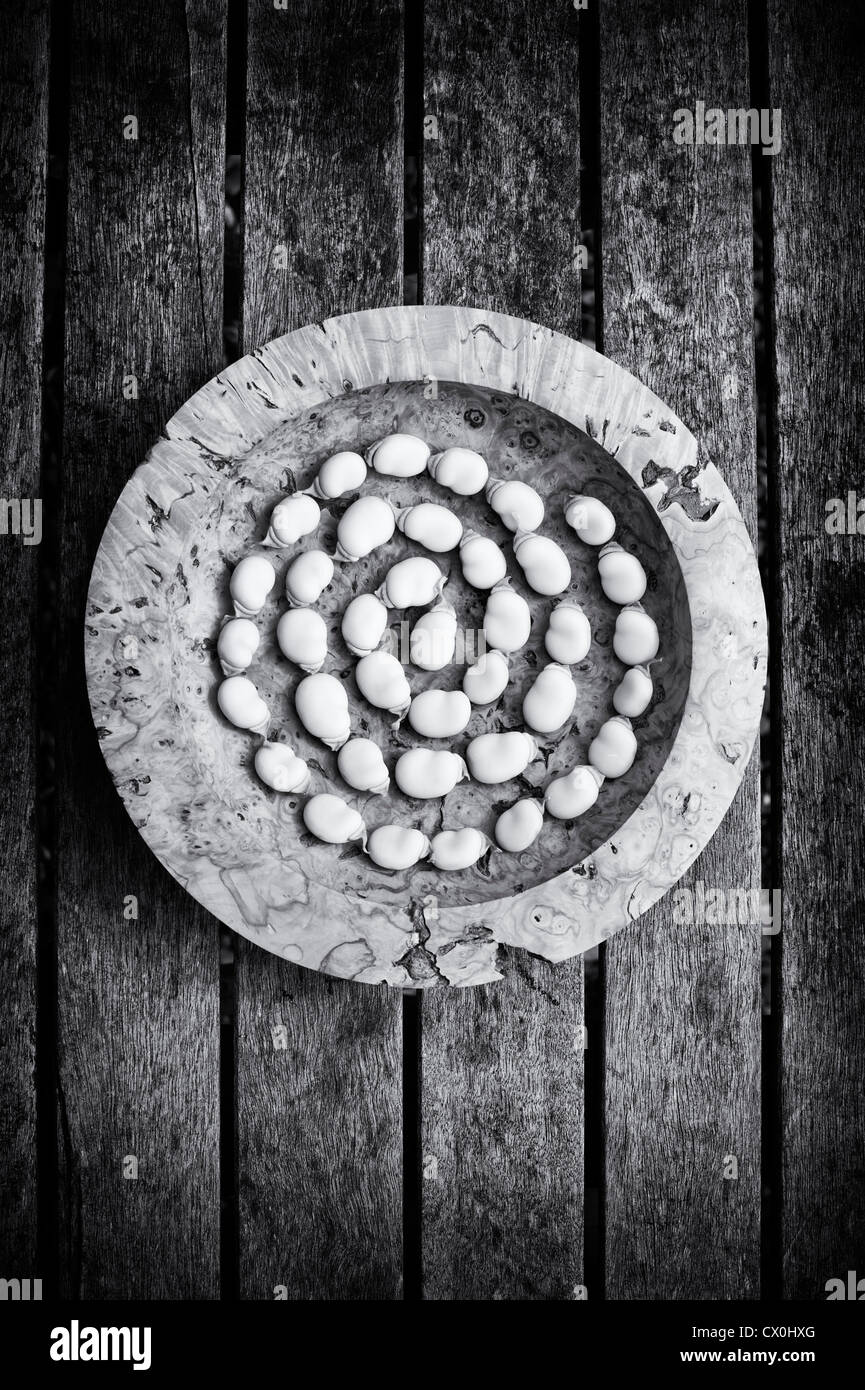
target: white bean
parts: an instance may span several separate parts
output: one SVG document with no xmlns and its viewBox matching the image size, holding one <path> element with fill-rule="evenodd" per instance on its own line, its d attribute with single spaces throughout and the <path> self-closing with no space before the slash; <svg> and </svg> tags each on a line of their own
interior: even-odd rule
<svg viewBox="0 0 865 1390">
<path fill-rule="evenodd" d="M 617 713 L 631 718 L 638 717 L 645 712 L 651 702 L 653 695 L 653 684 L 649 670 L 641 665 L 628 670 L 613 694 L 613 704 Z"/>
<path fill-rule="evenodd" d="M 361 455 L 352 451 L 341 451 L 323 461 L 310 491 L 313 495 L 324 500 L 333 500 L 362 487 L 366 479 L 367 467 Z"/>
<path fill-rule="evenodd" d="M 428 462 L 428 472 L 442 486 L 459 495 L 470 496 L 480 492 L 484 487 L 489 476 L 488 466 L 483 456 L 473 450 L 462 447 L 451 447 L 440 453 L 433 455 Z"/>
<path fill-rule="evenodd" d="M 526 724 L 540 734 L 550 734 L 563 727 L 572 714 L 576 702 L 577 690 L 570 672 L 566 666 L 551 662 L 538 673 L 523 700 L 523 714 Z"/>
<path fill-rule="evenodd" d="M 296 557 L 288 567 L 285 580 L 285 591 L 288 602 L 296 607 L 306 607 L 316 602 L 333 578 L 334 568 L 333 559 L 323 551 L 317 549 L 305 552 Z"/>
<path fill-rule="evenodd" d="M 530 798 L 523 798 L 516 802 L 498 817 L 495 828 L 495 836 L 500 848 L 511 853 L 521 853 L 532 845 L 541 831 L 544 818 L 543 804 Z"/>
<path fill-rule="evenodd" d="M 304 793 L 308 788 L 311 781 L 310 771 L 306 763 L 286 744 L 265 742 L 256 752 L 254 762 L 256 772 L 261 781 L 274 790 L 283 793 Z"/>
<path fill-rule="evenodd" d="M 430 841 L 424 834 L 416 829 L 390 824 L 377 827 L 369 834 L 366 845 L 367 855 L 380 867 L 396 871 L 411 868 L 430 853 Z"/>
<path fill-rule="evenodd" d="M 463 690 L 474 705 L 486 705 L 495 702 L 501 695 L 507 686 L 509 677 L 508 656 L 499 651 L 491 649 L 487 651 L 471 666 L 466 671 L 463 678 Z"/>
<path fill-rule="evenodd" d="M 375 707 L 389 711 L 401 719 L 408 710 L 411 699 L 411 690 L 402 665 L 394 655 L 382 650 L 376 650 L 358 661 L 355 671 L 355 675 L 359 690 L 366 700 Z"/>
<path fill-rule="evenodd" d="M 407 796 L 420 799 L 442 798 L 448 795 L 460 782 L 469 776 L 463 757 L 451 752 L 417 748 L 402 754 L 395 765 L 395 779 L 398 786 Z"/>
<path fill-rule="evenodd" d="M 453 549 L 459 544 L 463 531 L 462 521 L 447 507 L 435 503 L 423 502 L 397 511 L 397 526 L 406 536 L 436 553 L 445 553 Z"/>
<path fill-rule="evenodd" d="M 415 623 L 410 635 L 410 656 L 412 663 L 420 669 L 437 672 L 450 664 L 454 657 L 456 641 L 457 617 L 453 605 L 441 599 L 436 605 Z"/>
<path fill-rule="evenodd" d="M 386 793 L 389 788 L 390 778 L 381 750 L 372 739 L 357 737 L 349 740 L 339 751 L 337 761 L 340 774 L 347 783 L 354 789 L 378 795 Z"/>
<path fill-rule="evenodd" d="M 217 640 L 217 653 L 224 675 L 228 676 L 240 674 L 249 668 L 260 643 L 260 634 L 256 625 L 249 618 L 235 617 L 226 620 L 220 630 Z"/>
<path fill-rule="evenodd" d="M 423 737 L 436 738 L 450 738 L 462 733 L 471 719 L 472 705 L 467 695 L 462 691 L 446 691 L 431 689 L 420 693 L 413 698 L 408 714 L 409 721 L 414 730 Z"/>
<path fill-rule="evenodd" d="M 484 734 L 472 739 L 467 748 L 466 757 L 471 775 L 476 781 L 489 785 L 501 784 L 520 776 L 538 753 L 538 745 L 531 736 L 520 731 Z"/>
<path fill-rule="evenodd" d="M 365 593 L 357 596 L 346 606 L 341 622 L 341 630 L 344 641 L 354 655 L 362 657 L 377 649 L 388 627 L 388 611 L 384 604 L 372 593 Z"/>
<path fill-rule="evenodd" d="M 556 595 L 563 592 L 571 582 L 571 568 L 565 552 L 551 539 L 533 532 L 518 530 L 513 543 L 514 554 L 524 573 L 529 584 L 537 593 L 547 596 Z"/>
<path fill-rule="evenodd" d="M 368 463 L 378 474 L 401 478 L 416 476 L 425 471 L 430 455 L 430 448 L 421 438 L 408 433 L 394 433 L 380 439 L 369 448 L 366 457 Z"/>
<path fill-rule="evenodd" d="M 235 610 L 236 616 L 251 617 L 260 612 L 275 582 L 276 576 L 273 567 L 264 556 L 247 556 L 240 560 L 232 574 L 229 587 Z"/>
<path fill-rule="evenodd" d="M 309 673 L 320 671 L 327 654 L 327 626 L 322 616 L 310 608 L 293 608 L 282 614 L 277 625 L 276 634 L 278 646 L 285 657 Z"/>
<path fill-rule="evenodd" d="M 566 599 L 559 602 L 551 613 L 544 641 L 547 652 L 554 661 L 567 665 L 574 665 L 584 660 L 591 647 L 592 636 L 589 621 L 579 604 L 572 600 Z"/>
<path fill-rule="evenodd" d="M 295 709 L 301 722 L 310 734 L 336 751 L 350 738 L 350 720 L 347 695 L 342 683 L 332 675 L 319 672 L 305 677 L 299 682 L 295 692 Z"/>
<path fill-rule="evenodd" d="M 639 603 L 623 607 L 617 617 L 613 639 L 613 649 L 615 654 L 626 666 L 643 666 L 652 661 L 657 654 L 659 645 L 659 635 L 656 623 Z"/>
<path fill-rule="evenodd" d="M 515 532 L 519 529 L 530 531 L 536 530 L 542 523 L 544 516 L 544 501 L 534 488 L 519 480 L 499 480 L 491 478 L 486 487 L 486 497 L 491 507 L 497 514 L 508 529 Z"/>
<path fill-rule="evenodd" d="M 460 546 L 460 558 L 463 574 L 467 582 L 476 588 L 483 590 L 490 589 L 504 579 L 507 572 L 507 564 L 504 554 L 491 538 L 480 535 L 472 530 L 464 531 Z"/>
<path fill-rule="evenodd" d="M 319 525 L 321 513 L 317 501 L 307 493 L 296 493 L 279 501 L 271 512 L 269 528 L 265 544 L 276 547 L 283 547 L 294 544 L 302 537 L 315 531 Z"/>
<path fill-rule="evenodd" d="M 464 870 L 472 867 L 493 847 L 493 843 L 485 833 L 473 827 L 465 827 L 457 830 L 445 830 L 436 834 L 431 841 L 431 863 L 437 868 L 448 871 Z"/>
<path fill-rule="evenodd" d="M 611 539 L 615 532 L 616 524 L 614 514 L 598 499 L 592 496 L 577 495 L 570 497 L 565 510 L 565 519 L 584 543 L 596 546 L 603 545 Z"/>
<path fill-rule="evenodd" d="M 385 580 L 376 592 L 376 596 L 389 608 L 401 609 L 429 605 L 440 595 L 446 579 L 436 562 L 425 557 L 413 556 L 398 562 L 388 570 Z"/>
<path fill-rule="evenodd" d="M 642 565 L 635 555 L 626 552 L 617 542 L 610 542 L 601 549 L 598 561 L 598 568 L 601 586 L 606 596 L 615 603 L 622 605 L 639 601 L 644 595 L 647 585 L 647 577 Z"/>
<path fill-rule="evenodd" d="M 532 620 L 529 606 L 525 599 L 511 588 L 509 579 L 505 578 L 494 586 L 487 600 L 483 622 L 483 632 L 487 647 L 511 654 L 521 649 L 529 639 Z"/>
<path fill-rule="evenodd" d="M 616 778 L 625 774 L 633 764 L 637 750 L 637 742 L 629 719 L 623 716 L 614 716 L 603 724 L 598 733 L 589 746 L 588 757 L 590 764 L 607 778 Z"/>
<path fill-rule="evenodd" d="M 322 793 L 311 797 L 306 803 L 303 810 L 303 819 L 307 829 L 321 841 L 335 845 L 345 844 L 355 840 L 365 841 L 366 831 L 364 822 L 358 811 L 336 795 Z"/>
<path fill-rule="evenodd" d="M 603 775 L 593 767 L 581 765 L 571 769 L 568 773 L 553 780 L 546 789 L 544 804 L 546 811 L 557 819 L 571 820 L 585 813 L 597 800 L 600 787 L 604 780 Z"/>
<path fill-rule="evenodd" d="M 229 677 L 221 682 L 217 691 L 217 701 L 222 714 L 238 728 L 263 735 L 267 732 L 270 718 L 268 707 L 248 678 L 239 675 Z"/>
<path fill-rule="evenodd" d="M 337 525 L 337 557 L 343 561 L 352 562 L 364 557 L 391 539 L 396 525 L 395 512 L 389 503 L 379 497 L 370 496 L 359 498 L 348 507 Z"/>
</svg>

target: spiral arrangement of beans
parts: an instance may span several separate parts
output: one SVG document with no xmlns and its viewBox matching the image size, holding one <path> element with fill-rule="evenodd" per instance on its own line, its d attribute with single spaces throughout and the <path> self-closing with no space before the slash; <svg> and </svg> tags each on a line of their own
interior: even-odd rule
<svg viewBox="0 0 865 1390">
<path fill-rule="evenodd" d="M 458 616 L 444 594 L 446 579 L 433 558 L 414 555 L 391 566 L 377 591 L 356 595 L 342 613 L 342 636 L 357 660 L 356 679 L 363 698 L 428 738 L 453 739 L 465 730 L 474 708 L 498 701 L 508 682 L 508 658 L 529 640 L 532 619 L 527 600 L 510 585 L 504 553 L 494 540 L 465 529 L 453 508 L 429 501 L 397 510 L 384 498 L 357 496 L 338 521 L 336 554 L 304 549 L 288 566 L 284 585 L 289 606 L 279 619 L 276 636 L 281 653 L 306 673 L 295 690 L 295 713 L 307 732 L 338 753 L 338 774 L 354 792 L 385 796 L 392 777 L 375 742 L 353 736 L 344 684 L 321 670 L 328 653 L 328 628 L 314 605 L 334 578 L 336 565 L 351 565 L 390 540 L 397 529 L 433 555 L 458 550 L 465 581 L 487 595 L 483 629 L 487 649 L 465 672 L 461 690 L 427 689 L 413 697 L 404 666 L 381 646 L 394 610 L 423 609 L 411 632 L 410 663 L 425 671 L 442 671 L 453 658 Z M 524 481 L 491 479 L 485 459 L 471 448 L 450 448 L 436 455 L 417 435 L 391 433 L 360 454 L 345 450 L 324 460 L 310 489 L 282 498 L 273 509 L 264 548 L 288 549 L 317 531 L 323 505 L 361 490 L 370 470 L 402 480 L 427 471 L 449 500 L 483 494 L 512 537 L 513 553 L 529 587 L 536 595 L 563 596 L 551 613 L 543 641 L 549 659 L 525 694 L 522 709 L 526 729 L 483 734 L 469 741 L 464 756 L 449 749 L 412 748 L 397 759 L 393 774 L 399 789 L 412 798 L 443 798 L 465 777 L 493 787 L 519 776 L 539 752 L 540 744 L 568 724 L 578 694 L 569 668 L 585 657 L 593 636 L 580 605 L 564 596 L 572 579 L 569 561 L 557 543 L 543 535 L 544 500 Z M 589 746 L 587 761 L 550 781 L 540 798 L 522 797 L 498 815 L 493 839 L 473 826 L 440 831 L 431 838 L 411 825 L 385 824 L 369 829 L 358 809 L 331 792 L 309 795 L 301 811 L 308 831 L 333 846 L 358 840 L 373 863 L 385 870 L 407 869 L 427 857 L 439 870 L 469 869 L 493 849 L 519 855 L 539 837 L 546 816 L 571 821 L 594 806 L 606 779 L 624 776 L 633 764 L 638 745 L 630 721 L 645 712 L 653 697 L 651 666 L 658 653 L 658 627 L 641 605 L 647 578 L 639 559 L 615 542 L 616 517 L 600 499 L 582 495 L 569 498 L 564 517 L 582 543 L 597 549 L 599 580 L 606 597 L 619 606 L 612 648 L 628 669 L 612 696 L 613 711 Z M 277 580 L 268 555 L 254 552 L 239 560 L 229 581 L 234 613 L 224 617 L 216 648 L 223 674 L 216 700 L 225 719 L 260 739 L 253 761 L 258 778 L 276 793 L 307 794 L 312 782 L 309 766 L 287 742 L 270 742 L 271 713 L 249 676 L 261 638 L 255 620 Z"/>
</svg>

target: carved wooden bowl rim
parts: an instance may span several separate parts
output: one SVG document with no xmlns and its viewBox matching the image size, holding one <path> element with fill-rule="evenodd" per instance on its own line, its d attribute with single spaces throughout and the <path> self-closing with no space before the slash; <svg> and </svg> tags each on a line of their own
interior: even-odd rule
<svg viewBox="0 0 865 1390">
<path fill-rule="evenodd" d="M 498 978 L 497 945 L 523 947 L 556 962 L 581 954 L 641 915 L 679 880 L 714 835 L 742 781 L 760 724 L 767 660 L 766 616 L 756 557 L 741 514 L 725 483 L 685 424 L 629 372 L 580 343 L 531 321 L 468 307 L 406 306 L 352 313 L 302 328 L 267 344 L 219 373 L 181 407 L 124 488 L 106 526 L 92 571 L 85 623 L 85 658 L 92 713 L 108 768 L 139 831 L 167 869 L 212 913 L 234 930 L 289 960 L 362 982 L 412 987 L 429 983 L 479 984 Z M 238 460 L 287 418 L 346 392 L 391 382 L 426 379 L 457 382 L 516 395 L 552 412 L 594 437 L 627 473 L 655 509 L 682 570 L 692 621 L 692 660 L 688 698 L 666 764 L 640 804 L 614 834 L 572 869 L 509 897 L 486 903 L 439 907 L 425 923 L 422 943 L 412 905 L 374 905 L 326 886 L 307 884 L 296 904 L 286 900 L 265 919 L 202 853 L 193 859 L 182 850 L 181 808 L 170 795 L 159 798 L 160 779 L 173 786 L 191 781 L 181 727 L 171 747 L 152 749 L 144 783 L 132 775 L 119 710 L 124 706 L 123 595 L 141 584 L 149 596 L 153 670 L 168 681 L 166 590 L 153 573 L 169 573 L 195 525 L 200 492 L 213 492 L 226 459 Z M 330 918 L 351 922 L 352 942 L 327 939 L 313 949 L 317 926 Z M 410 966 L 415 947 L 433 964 L 419 976 Z M 136 690 L 135 698 L 164 703 L 166 689 Z M 150 525 L 154 499 L 161 511 L 158 531 Z"/>
</svg>

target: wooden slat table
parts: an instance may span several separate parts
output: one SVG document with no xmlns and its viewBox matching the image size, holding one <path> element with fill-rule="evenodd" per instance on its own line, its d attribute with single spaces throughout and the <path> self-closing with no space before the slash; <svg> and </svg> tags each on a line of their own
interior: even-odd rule
<svg viewBox="0 0 865 1390">
<path fill-rule="evenodd" d="M 865 494 L 861 449 L 865 283 L 860 229 L 864 198 L 861 163 L 865 123 L 861 94 L 865 15 L 856 3 L 839 4 L 830 24 L 804 5 L 786 6 L 772 0 L 768 15 L 769 79 L 772 102 L 787 112 L 788 136 L 775 164 L 773 184 L 774 286 L 774 446 L 771 457 L 775 534 L 777 640 L 774 679 L 781 698 L 777 732 L 781 785 L 778 847 L 784 897 L 781 967 L 780 1111 L 783 1200 L 781 1232 L 784 1290 L 790 1298 L 807 1299 L 816 1280 L 865 1269 L 865 1218 L 861 1198 L 865 1160 L 862 982 L 865 977 L 863 862 L 863 699 L 858 677 L 865 640 L 862 535 L 826 534 L 826 500 Z"/>
<path fill-rule="evenodd" d="M 71 1297 L 217 1297 L 219 1288 L 219 967 L 217 926 L 175 882 L 159 872 L 117 801 L 94 739 L 82 737 L 89 715 L 78 641 L 92 556 L 116 493 L 171 413 L 221 362 L 222 187 L 224 176 L 224 12 L 203 1 L 189 5 L 73 6 L 70 22 L 63 447 L 59 624 L 61 720 L 57 733 L 57 978 L 61 1212 L 60 1288 Z M 138 1164 L 138 1179 L 123 1176 L 132 1161 Z"/>
<path fill-rule="evenodd" d="M 801 0 L 647 0 L 440 3 L 409 0 L 180 0 L 11 4 L 4 2 L 2 127 L 4 498 L 43 500 L 42 546 L 0 535 L 8 630 L 3 692 L 10 774 L 2 786 L 4 868 L 0 1041 L 0 1270 L 71 1298 L 537 1299 L 823 1298 L 826 1280 L 865 1266 L 863 1031 L 861 655 L 863 537 L 826 534 L 825 502 L 864 487 L 856 445 L 863 412 L 862 104 L 854 101 L 865 50 L 861 6 L 842 0 L 819 10 Z M 761 927 L 677 926 L 668 897 L 584 968 L 502 951 L 500 984 L 410 996 L 321 977 L 232 939 L 153 860 L 123 812 L 103 765 L 87 708 L 80 640 L 89 567 L 114 498 L 171 413 L 223 364 L 222 319 L 239 319 L 241 351 L 336 312 L 401 302 L 417 283 L 422 300 L 506 310 L 578 337 L 591 290 L 596 345 L 656 390 L 693 429 L 730 484 L 756 545 L 763 515 L 772 642 L 771 814 L 761 819 L 759 750 L 724 825 L 683 883 L 744 890 L 760 885 L 762 836 L 783 898 L 783 929 L 771 939 L 772 1019 L 761 1024 Z M 782 146 L 767 168 L 745 146 L 686 148 L 672 142 L 673 111 L 695 105 L 782 108 Z M 242 157 L 242 303 L 225 303 L 223 184 L 226 153 Z M 761 246 L 768 373 L 754 360 L 754 232 Z M 757 405 L 768 412 L 768 504 L 758 490 Z M 406 169 L 419 163 L 418 210 L 404 223 Z"/>
<path fill-rule="evenodd" d="M 493 990 L 426 993 L 422 1002 L 421 1128 L 425 1175 L 422 1192 L 423 1296 L 433 1299 L 568 1298 L 583 1281 L 583 971 L 580 959 L 556 967 L 520 951 L 503 960 L 504 981 Z M 433 303 L 471 304 L 531 318 L 579 338 L 581 321 L 578 24 L 573 10 L 552 0 L 536 5 L 511 5 L 508 0 L 475 0 L 466 7 L 426 6 L 424 35 L 424 114 L 435 121 L 424 144 L 421 274 L 424 300 Z M 523 49 L 515 82 L 514 53 Z"/>
<path fill-rule="evenodd" d="M 0 1035 L 0 1122 L 3 1137 L 2 1250 L 11 1267 L 34 1273 L 37 1265 L 37 1078 L 36 1053 L 38 898 L 37 735 L 38 659 L 35 613 L 39 597 L 39 550 L 6 535 L 0 554 L 3 593 L 17 596 L 17 617 L 0 679 L 9 762 L 2 793 L 2 849 L 7 886 L 0 921 L 0 988 L 10 1005 Z M 0 166 L 6 172 L 7 192 L 2 204 L 2 276 L 5 344 L 0 366 L 4 424 L 3 495 L 34 500 L 40 486 L 40 453 L 48 97 L 48 6 L 44 3 L 27 16 L 14 12 L 6 29 L 8 42 L 0 59 Z"/>
<path fill-rule="evenodd" d="M 601 40 L 602 275 L 604 351 L 652 387 L 693 429 L 731 488 L 756 545 L 756 499 L 750 151 L 741 146 L 715 151 L 682 148 L 671 140 L 671 111 L 707 95 L 710 106 L 748 105 L 747 5 L 719 0 L 692 7 L 656 6 L 654 15 L 627 0 L 605 6 Z M 665 899 L 633 930 L 608 943 L 606 961 L 607 1294 L 613 1298 L 755 1298 L 759 1289 L 760 1149 L 760 926 L 676 928 Z M 719 832 L 682 881 L 682 885 L 760 887 L 759 749 Z M 737 1159 L 738 1180 L 724 1179 L 726 1156 Z"/>
<path fill-rule="evenodd" d="M 402 1271 L 402 1011 L 400 997 L 383 986 L 358 992 L 349 983 L 295 968 L 243 942 L 237 953 L 237 1090 L 241 1297 L 270 1298 L 278 1285 L 292 1298 L 398 1298 Z M 403 293 L 401 11 L 396 3 L 332 4 L 326 24 L 312 0 L 281 11 L 263 4 L 250 7 L 247 46 L 243 349 L 247 352 L 281 334 L 345 309 L 399 302 Z M 271 1029 L 284 1027 L 286 1047 L 275 1048 Z"/>
</svg>

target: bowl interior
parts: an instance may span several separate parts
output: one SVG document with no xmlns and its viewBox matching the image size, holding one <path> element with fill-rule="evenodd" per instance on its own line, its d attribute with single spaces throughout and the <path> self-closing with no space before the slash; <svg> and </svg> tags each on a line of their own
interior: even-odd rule
<svg viewBox="0 0 865 1390">
<path fill-rule="evenodd" d="M 616 832 L 641 802 L 667 759 L 682 716 L 691 668 L 691 622 L 685 586 L 677 558 L 655 511 L 624 469 L 588 434 L 543 408 L 502 392 L 447 382 L 399 382 L 349 392 L 292 417 L 221 473 L 222 485 L 203 498 L 198 522 L 178 567 L 171 597 L 172 696 L 196 772 L 185 817 L 190 849 L 211 850 L 216 832 L 234 849 L 238 864 L 267 852 L 288 863 L 302 858 L 306 875 L 323 886 L 388 904 L 432 896 L 447 906 L 490 902 L 547 881 L 578 863 Z M 660 628 L 660 653 L 652 671 L 656 694 L 651 707 L 634 724 L 639 753 L 628 775 L 604 784 L 594 809 L 572 823 L 546 819 L 538 841 L 521 856 L 495 852 L 474 869 L 445 874 L 424 862 L 405 873 L 384 873 L 355 845 L 340 848 L 319 843 L 304 829 L 301 797 L 279 795 L 260 785 L 251 766 L 258 739 L 231 728 L 217 711 L 215 693 L 221 676 L 214 649 L 221 619 L 230 609 L 227 583 L 234 564 L 263 541 L 272 504 L 283 494 L 310 486 L 323 459 L 340 449 L 364 451 L 374 440 L 396 429 L 418 434 L 436 451 L 459 444 L 481 451 L 497 479 L 523 479 L 543 495 L 547 512 L 540 531 L 558 541 L 570 558 L 573 579 L 569 592 L 584 607 L 594 640 L 586 660 L 572 669 L 579 693 L 573 717 L 564 732 L 541 744 L 541 754 L 516 781 L 492 788 L 465 781 L 442 801 L 409 800 L 394 785 L 386 796 L 365 796 L 348 789 L 337 772 L 336 755 L 308 735 L 294 713 L 293 691 L 303 674 L 283 658 L 274 640 L 277 619 L 286 606 L 282 581 L 289 561 L 302 550 L 320 547 L 332 553 L 337 522 L 353 497 L 324 505 L 320 531 L 287 551 L 266 551 L 277 567 L 277 584 L 258 619 L 263 640 L 249 674 L 272 711 L 271 738 L 289 741 L 314 770 L 314 790 L 334 791 L 359 808 L 369 829 L 389 821 L 415 826 L 428 834 L 472 824 L 492 835 L 497 814 L 522 796 L 540 795 L 550 779 L 585 761 L 590 740 L 613 711 L 612 693 L 626 671 L 611 649 L 617 608 L 600 591 L 596 549 L 584 546 L 564 521 L 565 502 L 575 491 L 593 494 L 611 506 L 617 520 L 616 540 L 639 557 L 650 579 L 643 603 Z M 482 496 L 457 499 L 426 475 L 401 481 L 370 474 L 362 493 L 383 495 L 400 507 L 428 499 L 455 509 L 465 526 L 496 539 L 506 553 L 512 584 L 530 603 L 534 627 L 528 645 L 510 658 L 510 684 L 497 706 L 475 710 L 470 725 L 455 741 L 423 740 L 406 721 L 395 731 L 392 716 L 369 706 L 356 689 L 353 658 L 339 634 L 342 611 L 354 595 L 377 588 L 396 559 L 427 552 L 397 531 L 392 541 L 355 565 L 337 565 L 334 581 L 317 606 L 329 625 L 329 653 L 324 667 L 348 689 L 353 733 L 376 740 L 391 771 L 400 752 L 423 744 L 461 751 L 479 733 L 523 728 L 522 698 L 547 656 L 543 643 L 548 615 L 559 599 L 533 595 L 511 551 L 509 534 Z M 457 661 L 443 672 L 428 673 L 406 664 L 411 690 L 460 688 L 464 667 L 479 651 L 485 596 L 465 583 L 456 552 L 434 557 L 448 577 L 445 595 L 458 611 Z M 416 613 L 394 612 L 390 648 L 408 661 L 408 631 Z"/>
</svg>

